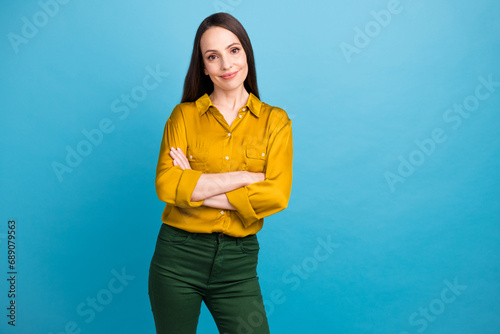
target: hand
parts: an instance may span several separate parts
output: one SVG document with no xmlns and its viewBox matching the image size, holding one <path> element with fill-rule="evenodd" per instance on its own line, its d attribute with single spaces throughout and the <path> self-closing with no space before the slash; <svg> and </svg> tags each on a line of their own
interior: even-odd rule
<svg viewBox="0 0 500 334">
<path fill-rule="evenodd" d="M 189 162 L 183 151 L 179 148 L 175 149 L 176 148 L 171 147 L 169 154 L 172 157 L 174 166 L 178 166 L 182 168 L 183 170 L 188 169 L 192 169 L 190 166 Z"/>
<path fill-rule="evenodd" d="M 259 173 L 253 172 L 243 171 L 243 179 L 247 184 L 245 185 L 249 185 L 256 182 L 264 181 L 265 179 L 265 173 Z"/>
</svg>

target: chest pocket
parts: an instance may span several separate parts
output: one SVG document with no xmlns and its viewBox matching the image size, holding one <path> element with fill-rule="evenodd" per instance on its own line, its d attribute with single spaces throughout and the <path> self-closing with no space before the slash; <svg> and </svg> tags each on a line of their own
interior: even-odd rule
<svg viewBox="0 0 500 334">
<path fill-rule="evenodd" d="M 266 146 L 264 145 L 250 145 L 245 148 L 245 165 L 247 171 L 254 172 L 264 172 L 266 164 L 267 157 Z"/>
<path fill-rule="evenodd" d="M 206 171 L 208 158 L 209 150 L 208 148 L 194 147 L 188 147 L 187 150 L 187 158 L 191 167 L 193 170 Z"/>
</svg>

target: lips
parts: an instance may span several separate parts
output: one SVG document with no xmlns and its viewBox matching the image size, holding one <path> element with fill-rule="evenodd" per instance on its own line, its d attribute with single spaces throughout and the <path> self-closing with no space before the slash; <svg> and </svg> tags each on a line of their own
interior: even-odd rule
<svg viewBox="0 0 500 334">
<path fill-rule="evenodd" d="M 229 73 L 221 76 L 221 78 L 226 79 L 230 79 L 234 77 L 238 73 L 237 71 L 235 72 Z"/>
</svg>

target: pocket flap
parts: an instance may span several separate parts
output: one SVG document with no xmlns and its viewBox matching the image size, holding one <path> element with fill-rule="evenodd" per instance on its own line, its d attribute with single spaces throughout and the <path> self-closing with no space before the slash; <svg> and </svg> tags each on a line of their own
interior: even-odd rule
<svg viewBox="0 0 500 334">
<path fill-rule="evenodd" d="M 192 147 L 188 147 L 187 150 L 187 157 L 188 161 L 193 162 L 206 162 L 208 157 L 208 148 Z"/>
<path fill-rule="evenodd" d="M 263 145 L 252 145 L 246 147 L 246 156 L 249 158 L 265 160 L 266 158 L 266 147 Z"/>
</svg>

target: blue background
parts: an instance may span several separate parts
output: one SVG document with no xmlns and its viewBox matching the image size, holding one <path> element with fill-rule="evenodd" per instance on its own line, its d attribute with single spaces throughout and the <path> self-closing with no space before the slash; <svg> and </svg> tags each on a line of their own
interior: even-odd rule
<svg viewBox="0 0 500 334">
<path fill-rule="evenodd" d="M 485 86 L 482 81 L 500 82 L 500 2 L 491 0 L 465 1 L 394 0 L 350 1 L 258 1 L 238 0 L 204 1 L 70 1 L 46 15 L 38 1 L 3 1 L 0 12 L 1 51 L 0 244 L 0 333 L 154 333 L 154 326 L 147 293 L 147 277 L 164 206 L 155 194 L 154 177 L 163 127 L 174 106 L 179 103 L 196 29 L 205 17 L 217 11 L 228 11 L 241 21 L 252 39 L 262 101 L 285 109 L 294 123 L 294 183 L 288 209 L 266 219 L 259 237 L 261 245 L 259 275 L 272 333 L 455 333 L 499 333 L 500 141 L 498 130 L 500 118 L 500 85 Z M 15 218 L 17 234 L 16 328 L 7 325 L 7 221 Z M 74 150 L 85 138 L 81 131 L 95 129 L 108 118 L 113 130 L 86 151 L 87 155 L 59 179 L 54 170 L 54 162 L 66 164 L 67 146 Z M 128 115 L 114 112 L 111 104 L 123 94 L 139 93 L 148 68 L 169 72 Z M 208 311 L 203 307 L 198 333 L 218 332 Z M 105 304 L 91 318 L 87 302 L 97 297 Z M 473 111 L 462 117 L 452 109 L 465 103 Z M 20 45 L 11 41 L 14 34 L 23 39 L 23 31 L 28 37 Z M 330 254 L 320 247 L 327 241 L 335 245 Z M 116 272 L 127 274 L 123 284 L 116 280 Z M 39 25 L 36 32 L 25 27 L 28 21 Z"/>
</svg>

